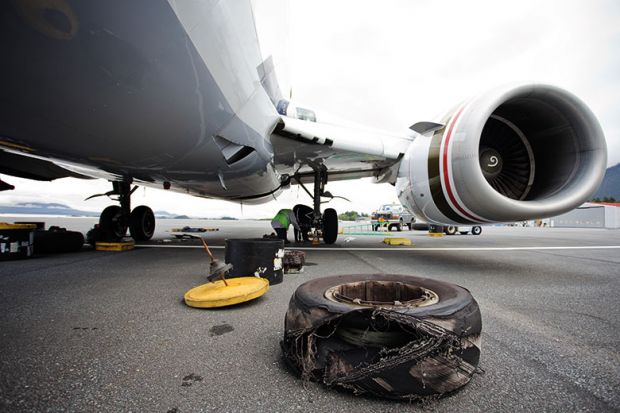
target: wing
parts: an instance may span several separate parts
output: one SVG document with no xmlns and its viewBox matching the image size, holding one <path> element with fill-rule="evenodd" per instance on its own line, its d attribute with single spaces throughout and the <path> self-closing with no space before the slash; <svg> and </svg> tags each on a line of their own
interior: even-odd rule
<svg viewBox="0 0 620 413">
<path fill-rule="evenodd" d="M 322 164 L 327 168 L 330 181 L 368 177 L 373 177 L 377 183 L 384 182 L 394 183 L 400 161 L 413 139 L 409 135 L 395 136 L 374 131 L 282 116 L 271 137 L 276 166 L 279 172 L 294 175 L 303 182 L 312 182 L 314 174 L 313 169 Z"/>
<path fill-rule="evenodd" d="M 10 152 L 2 149 L 2 142 L 0 142 L 0 173 L 22 178 L 43 181 L 50 181 L 61 178 L 70 177 L 85 179 L 91 179 L 91 177 L 75 172 L 56 164 L 49 160 L 41 159 Z"/>
</svg>

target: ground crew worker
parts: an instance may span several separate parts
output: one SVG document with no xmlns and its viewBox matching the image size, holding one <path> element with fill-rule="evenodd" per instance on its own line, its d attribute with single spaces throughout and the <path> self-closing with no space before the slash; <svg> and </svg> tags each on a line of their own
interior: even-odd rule
<svg viewBox="0 0 620 413">
<path fill-rule="evenodd" d="M 281 209 L 272 220 L 271 224 L 277 235 L 281 239 L 288 243 L 287 235 L 289 227 L 292 224 L 295 229 L 299 231 L 300 229 L 299 225 L 295 216 L 291 209 Z"/>
</svg>

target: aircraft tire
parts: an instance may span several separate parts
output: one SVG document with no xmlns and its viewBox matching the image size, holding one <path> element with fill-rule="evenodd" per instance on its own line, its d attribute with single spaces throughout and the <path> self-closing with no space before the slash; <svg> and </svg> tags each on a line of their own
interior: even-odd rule
<svg viewBox="0 0 620 413">
<path fill-rule="evenodd" d="M 134 208 L 130 215 L 129 228 L 131 236 L 137 241 L 146 241 L 152 238 L 155 230 L 155 217 L 152 209 L 143 205 Z"/>
<path fill-rule="evenodd" d="M 119 240 L 125 236 L 128 227 L 123 223 L 121 206 L 113 205 L 105 208 L 100 215 L 99 225 L 102 237 L 101 241 L 115 241 Z"/>
<path fill-rule="evenodd" d="M 325 243 L 329 245 L 334 244 L 337 238 L 338 232 L 338 218 L 336 210 L 332 208 L 327 208 L 323 214 L 323 239 Z"/>
<path fill-rule="evenodd" d="M 477 303 L 468 290 L 457 285 L 436 280 L 403 275 L 383 274 L 356 274 L 318 278 L 302 284 L 293 294 L 286 314 L 284 339 L 281 343 L 284 358 L 293 370 L 304 377 L 332 386 L 385 398 L 410 400 L 418 398 L 432 397 L 451 392 L 466 384 L 477 371 L 480 353 L 481 314 Z M 436 295 L 422 306 L 385 304 L 402 299 L 405 290 L 402 286 L 407 286 L 411 297 L 420 297 L 422 291 L 429 290 Z M 371 291 L 377 291 L 371 296 L 366 295 Z M 450 362 L 445 357 L 449 354 Z"/>
</svg>

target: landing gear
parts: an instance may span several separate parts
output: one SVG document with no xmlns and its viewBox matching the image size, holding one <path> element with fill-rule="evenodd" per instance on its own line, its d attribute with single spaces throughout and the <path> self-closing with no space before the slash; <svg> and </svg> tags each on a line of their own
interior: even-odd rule
<svg viewBox="0 0 620 413">
<path fill-rule="evenodd" d="M 325 191 L 325 186 L 328 179 L 327 168 L 321 164 L 312 166 L 314 173 L 314 184 L 313 193 L 310 193 L 302 183 L 299 177 L 296 176 L 295 178 L 305 191 L 313 198 L 312 219 L 312 226 L 314 229 L 314 239 L 318 241 L 318 232 L 322 232 L 323 241 L 327 244 L 332 244 L 336 242 L 338 233 L 338 218 L 336 210 L 332 208 L 328 208 L 322 214 L 320 207 L 322 197 L 335 198 L 330 193 Z"/>
<path fill-rule="evenodd" d="M 131 188 L 131 181 L 118 181 L 112 182 L 113 186 L 113 190 L 104 194 L 95 195 L 86 199 L 104 195 L 111 198 L 116 195 L 120 206 L 114 205 L 106 207 L 101 213 L 99 223 L 99 231 L 101 240 L 108 241 L 118 241 L 124 237 L 129 229 L 131 236 L 137 241 L 144 241 L 148 240 L 153 236 L 155 228 L 155 217 L 153 211 L 147 206 L 139 206 L 131 210 L 130 196 L 138 187 Z"/>
<path fill-rule="evenodd" d="M 338 218 L 335 209 L 330 208 L 326 209 L 324 214 L 321 214 L 320 210 L 321 198 L 325 193 L 325 186 L 328 179 L 327 168 L 323 165 L 314 168 L 314 194 L 313 198 L 314 210 L 314 218 L 313 222 L 315 230 L 321 229 L 324 242 L 329 245 L 336 242 L 338 231 Z"/>
</svg>

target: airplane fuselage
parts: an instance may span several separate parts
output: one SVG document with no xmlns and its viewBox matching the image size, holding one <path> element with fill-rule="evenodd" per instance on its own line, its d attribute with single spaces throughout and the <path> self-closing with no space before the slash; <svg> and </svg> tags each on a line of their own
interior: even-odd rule
<svg viewBox="0 0 620 413">
<path fill-rule="evenodd" d="M 260 83 L 261 56 L 249 2 L 176 2 L 141 0 L 129 2 L 115 0 L 103 2 L 92 1 L 58 2 L 53 6 L 40 6 L 26 2 L 4 2 L 0 7 L 0 22 L 4 38 L 3 55 L 12 57 L 0 64 L 0 77 L 4 81 L 0 103 L 0 143 L 5 149 L 53 160 L 65 168 L 85 175 L 110 179 L 130 178 L 137 182 L 158 187 L 169 181 L 172 189 L 202 196 L 251 201 L 267 197 L 279 187 L 279 177 L 273 166 L 273 150 L 268 138 L 279 116 Z"/>
</svg>

